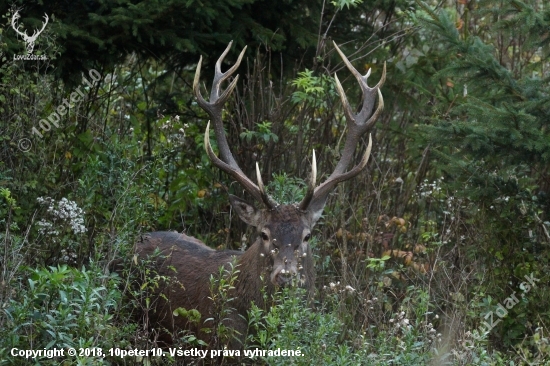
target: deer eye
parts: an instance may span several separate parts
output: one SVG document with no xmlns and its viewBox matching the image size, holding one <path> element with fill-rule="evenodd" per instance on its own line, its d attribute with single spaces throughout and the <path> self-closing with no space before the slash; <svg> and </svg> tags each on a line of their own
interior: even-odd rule
<svg viewBox="0 0 550 366">
<path fill-rule="evenodd" d="M 304 237 L 304 241 L 307 242 L 310 240 L 311 236 L 311 234 L 309 233 Z"/>
<path fill-rule="evenodd" d="M 262 232 L 261 231 L 260 236 L 263 239 L 261 240 L 268 241 L 269 239 L 268 235 L 264 232 Z"/>
</svg>

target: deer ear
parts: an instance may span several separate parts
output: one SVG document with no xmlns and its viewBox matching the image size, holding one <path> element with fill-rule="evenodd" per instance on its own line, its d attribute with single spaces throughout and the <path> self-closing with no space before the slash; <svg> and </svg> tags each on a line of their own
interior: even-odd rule
<svg viewBox="0 0 550 366">
<path fill-rule="evenodd" d="M 240 198 L 233 195 L 229 195 L 230 203 L 232 207 L 237 213 L 242 221 L 252 226 L 259 227 L 262 215 L 262 211 L 258 209 L 254 206 L 249 204 Z"/>
<path fill-rule="evenodd" d="M 307 208 L 308 216 L 309 219 L 312 227 L 314 226 L 321 216 L 323 212 L 326 202 L 326 197 L 320 197 L 316 199 L 314 198 Z"/>
</svg>

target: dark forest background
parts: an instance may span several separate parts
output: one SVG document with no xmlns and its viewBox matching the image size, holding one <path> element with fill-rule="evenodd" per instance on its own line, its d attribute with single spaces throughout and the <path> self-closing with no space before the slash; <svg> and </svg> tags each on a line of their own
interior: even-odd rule
<svg viewBox="0 0 550 366">
<path fill-rule="evenodd" d="M 207 116 L 196 103 L 191 88 L 199 56 L 203 56 L 201 83 L 209 89 L 215 62 L 231 39 L 234 43 L 223 68 L 230 66 L 244 46 L 248 46 L 236 90 L 225 110 L 226 131 L 233 152 L 243 170 L 252 178 L 258 160 L 270 194 L 284 202 L 299 201 L 304 193 L 312 148 L 317 152 L 319 179 L 327 178 L 338 159 L 346 122 L 332 77 L 337 73 L 353 106 L 360 102 L 360 89 L 331 46 L 334 40 L 362 74 L 371 69 L 370 85 L 376 84 L 386 61 L 388 78 L 382 89 L 386 106 L 373 131 L 373 151 L 366 170 L 331 194 L 312 243 L 318 272 L 315 311 L 288 293 L 279 294 L 271 311 L 253 310 L 249 346 L 267 349 L 303 349 L 303 359 L 271 358 L 239 361 L 270 364 L 383 365 L 550 365 L 550 292 L 547 284 L 550 265 L 550 5 L 544 0 L 338 0 L 327 2 L 316 0 L 19 1 L 1 2 L 0 55 L 0 365 L 44 364 L 67 365 L 166 364 L 167 360 L 86 356 L 28 361 L 11 355 L 11 349 L 49 349 L 54 347 L 149 348 L 157 347 L 147 322 L 133 315 L 161 279 L 151 277 L 141 289 L 134 286 L 135 272 L 113 273 L 109 263 L 122 260 L 131 265 L 133 243 L 141 233 L 158 230 L 184 231 L 213 247 L 237 249 L 245 246 L 254 232 L 231 213 L 225 188 L 242 197 L 243 192 L 229 177 L 211 166 L 203 147 Z M 26 54 L 25 42 L 10 25 L 16 11 L 21 32 L 41 28 L 47 13 L 48 23 L 37 39 L 33 52 L 46 60 L 20 60 L 17 56 Z M 84 96 L 55 123 L 47 119 L 77 90 Z M 189 348 L 200 345 L 191 333 L 182 333 L 175 345 Z M 225 330 L 218 329 L 222 345 Z"/>
</svg>

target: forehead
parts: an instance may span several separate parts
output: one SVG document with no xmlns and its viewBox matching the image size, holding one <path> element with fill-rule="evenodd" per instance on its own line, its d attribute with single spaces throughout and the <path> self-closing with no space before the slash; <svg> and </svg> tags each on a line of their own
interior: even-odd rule
<svg viewBox="0 0 550 366">
<path fill-rule="evenodd" d="M 270 212 L 270 217 L 265 225 L 272 231 L 282 234 L 301 233 L 306 226 L 306 221 L 303 214 L 293 205 L 282 205 Z"/>
</svg>

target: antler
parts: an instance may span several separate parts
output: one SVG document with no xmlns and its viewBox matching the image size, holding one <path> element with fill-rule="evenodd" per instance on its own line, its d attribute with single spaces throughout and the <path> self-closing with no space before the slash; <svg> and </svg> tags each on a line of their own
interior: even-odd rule
<svg viewBox="0 0 550 366">
<path fill-rule="evenodd" d="M 42 29 L 39 31 L 35 30 L 33 33 L 33 37 L 32 35 L 31 38 L 35 38 L 35 40 L 38 36 L 38 35 L 42 33 L 48 23 L 49 19 L 48 15 L 45 13 L 44 17 L 45 21 L 43 24 Z"/>
<path fill-rule="evenodd" d="M 316 163 L 315 152 L 313 152 L 312 167 L 312 174 L 305 197 L 299 205 L 299 208 L 304 211 L 311 206 L 321 205 L 321 210 L 329 193 L 335 188 L 338 183 L 352 178 L 359 174 L 366 165 L 370 155 L 372 144 L 372 140 L 369 133 L 369 143 L 361 161 L 353 168 L 346 172 L 346 168 L 352 160 L 354 151 L 357 144 L 362 135 L 371 129 L 382 111 L 384 106 L 383 98 L 380 89 L 385 81 L 386 73 L 386 64 L 384 63 L 383 71 L 380 81 L 372 88 L 367 85 L 367 80 L 371 72 L 370 68 L 364 77 L 352 66 L 350 62 L 335 43 L 333 42 L 336 49 L 347 67 L 357 80 L 362 90 L 362 107 L 359 113 L 353 114 L 352 110 L 337 75 L 335 74 L 336 87 L 341 98 L 347 121 L 347 127 L 348 131 L 341 157 L 332 174 L 328 177 L 326 181 L 315 188 Z M 375 111 L 372 113 L 376 96 L 378 93 L 378 105 Z"/>
<path fill-rule="evenodd" d="M 11 24 L 13 29 L 21 36 L 25 39 L 28 37 L 27 34 L 19 31 L 19 25 L 16 26 L 16 22 L 20 17 L 20 16 L 17 10 L 12 18 Z"/>
<path fill-rule="evenodd" d="M 31 41 L 36 40 L 39 34 L 43 33 L 42 32 L 45 28 L 48 23 L 49 19 L 48 15 L 45 13 L 44 17 L 45 21 L 43 24 L 42 28 L 40 31 L 36 30 L 35 29 L 32 35 L 32 36 L 27 35 L 25 30 L 25 32 L 23 32 L 19 31 L 19 25 L 16 26 L 16 21 L 21 17 L 18 12 L 19 11 L 16 11 L 12 18 L 12 20 L 11 24 L 13 28 L 19 35 L 23 37 L 25 41 Z"/>
<path fill-rule="evenodd" d="M 256 162 L 256 169 L 258 185 L 254 184 L 242 171 L 230 151 L 223 126 L 222 114 L 223 106 L 228 99 L 235 87 L 239 77 L 238 74 L 224 91 L 221 90 L 221 84 L 231 76 L 239 66 L 247 46 L 241 52 L 235 64 L 228 70 L 224 73 L 221 72 L 221 63 L 231 48 L 232 40 L 215 64 L 215 74 L 212 86 L 209 102 L 204 99 L 201 94 L 199 84 L 202 56 L 200 57 L 196 71 L 193 86 L 193 90 L 199 104 L 209 115 L 213 124 L 221 159 L 216 156 L 211 146 L 210 141 L 209 132 L 210 122 L 208 122 L 204 139 L 206 152 L 214 165 L 230 175 L 239 182 L 246 191 L 253 196 L 256 200 L 261 201 L 270 209 L 274 208 L 279 205 L 266 193 L 261 177 L 258 165 Z"/>
<path fill-rule="evenodd" d="M 35 41 L 45 28 L 48 23 L 49 18 L 46 13 L 44 17 L 45 21 L 43 23 L 42 29 L 38 30 L 34 30 L 33 34 L 30 36 L 26 34 L 26 31 L 24 32 L 19 31 L 19 25 L 16 26 L 16 22 L 20 17 L 20 16 L 17 10 L 12 18 L 11 24 L 13 29 L 21 36 L 22 36 L 27 45 L 27 52 L 32 53 L 34 46 Z"/>
</svg>

